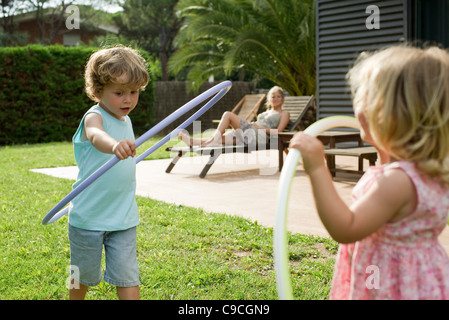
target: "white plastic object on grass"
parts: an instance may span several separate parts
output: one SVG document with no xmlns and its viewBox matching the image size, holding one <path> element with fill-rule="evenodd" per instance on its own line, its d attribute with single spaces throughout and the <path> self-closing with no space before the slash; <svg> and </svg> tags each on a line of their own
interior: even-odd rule
<svg viewBox="0 0 449 320">
<path fill-rule="evenodd" d="M 284 300 L 292 300 L 293 298 L 288 261 L 287 227 L 286 226 L 289 199 L 291 186 L 299 161 L 301 155 L 299 149 L 291 148 L 289 152 L 281 172 L 277 195 L 276 214 L 273 245 L 276 280 L 279 299 Z M 342 116 L 331 116 L 320 120 L 309 126 L 304 132 L 309 135 L 315 136 L 332 128 L 341 127 L 346 127 L 360 129 L 359 123 L 354 117 Z"/>
</svg>

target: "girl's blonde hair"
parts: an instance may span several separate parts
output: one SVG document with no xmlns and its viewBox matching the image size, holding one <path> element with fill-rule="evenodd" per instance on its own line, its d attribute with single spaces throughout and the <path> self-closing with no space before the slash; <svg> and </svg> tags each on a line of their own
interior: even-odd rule
<svg viewBox="0 0 449 320">
<path fill-rule="evenodd" d="M 414 162 L 418 168 L 429 177 L 438 177 L 448 187 L 449 185 L 449 54 L 444 50 L 437 47 L 431 47 L 424 49 L 408 46 L 396 46 L 381 50 L 373 54 L 362 54 L 355 65 L 349 72 L 347 76 L 352 92 L 354 103 L 354 108 L 360 108 L 368 123 L 369 129 L 374 143 L 396 160 L 405 160 Z"/>
<path fill-rule="evenodd" d="M 278 86 L 274 86 L 268 91 L 265 105 L 268 110 L 272 109 L 271 100 L 272 97 L 275 92 L 279 92 L 284 100 L 285 98 L 283 88 L 282 88 Z"/>
<path fill-rule="evenodd" d="M 97 95 L 100 94 L 106 85 L 115 83 L 119 83 L 118 78 L 125 74 L 127 80 L 124 84 L 129 87 L 138 89 L 143 91 L 148 83 L 149 79 L 148 67 L 144 59 L 138 52 L 131 48 L 118 45 L 114 47 L 101 49 L 90 56 L 85 68 L 85 90 L 88 96 L 94 101 L 99 102 Z"/>
</svg>

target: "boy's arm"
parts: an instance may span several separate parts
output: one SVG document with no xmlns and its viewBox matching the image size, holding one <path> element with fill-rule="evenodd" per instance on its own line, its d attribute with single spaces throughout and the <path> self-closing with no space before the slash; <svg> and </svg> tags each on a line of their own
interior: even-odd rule
<svg viewBox="0 0 449 320">
<path fill-rule="evenodd" d="M 103 153 L 107 153 L 114 154 L 121 160 L 128 158 L 130 156 L 134 157 L 136 153 L 135 142 L 127 139 L 120 141 L 113 138 L 108 134 L 104 131 L 102 119 L 100 115 L 93 113 L 89 113 L 85 118 L 84 123 L 84 127 L 86 136 L 91 142 L 93 146 Z"/>
</svg>

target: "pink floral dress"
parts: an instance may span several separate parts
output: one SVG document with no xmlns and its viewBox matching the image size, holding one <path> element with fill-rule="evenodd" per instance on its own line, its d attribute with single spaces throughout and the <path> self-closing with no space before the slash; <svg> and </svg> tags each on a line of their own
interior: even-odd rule
<svg viewBox="0 0 449 320">
<path fill-rule="evenodd" d="M 399 221 L 388 223 L 374 233 L 358 242 L 340 245 L 336 261 L 330 297 L 332 299 L 449 299 L 449 259 L 444 249 L 438 241 L 438 237 L 447 224 L 449 205 L 449 190 L 443 187 L 436 181 L 428 181 L 418 172 L 413 163 L 401 161 L 377 167 L 370 167 L 355 187 L 353 191 L 353 199 L 356 200 L 364 194 L 386 170 L 397 168 L 403 169 L 413 182 L 417 191 L 418 201 L 416 210 L 405 218 Z"/>
</svg>

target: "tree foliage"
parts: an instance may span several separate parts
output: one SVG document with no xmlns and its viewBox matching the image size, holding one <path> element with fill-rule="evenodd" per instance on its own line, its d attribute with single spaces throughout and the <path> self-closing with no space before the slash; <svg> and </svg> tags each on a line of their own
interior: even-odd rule
<svg viewBox="0 0 449 320">
<path fill-rule="evenodd" d="M 232 71 L 246 70 L 280 85 L 292 95 L 314 94 L 315 88 L 315 4 L 313 0 L 182 0 L 178 4 L 179 15 L 185 19 L 184 26 L 179 33 L 176 39 L 179 48 L 171 58 L 169 64 L 169 70 L 174 73 L 178 72 L 185 67 L 189 68 L 188 77 L 193 89 L 197 89 L 206 79 L 212 75 L 224 74 L 229 75 Z"/>
<path fill-rule="evenodd" d="M 168 80 L 168 75 L 167 66 L 169 58 L 174 51 L 173 41 L 181 26 L 182 20 L 175 13 L 175 7 L 179 0 L 127 0 L 123 5 L 123 12 L 117 22 L 120 27 L 120 33 L 129 39 L 136 41 L 138 46 L 160 59 L 162 71 L 162 80 Z"/>
</svg>

